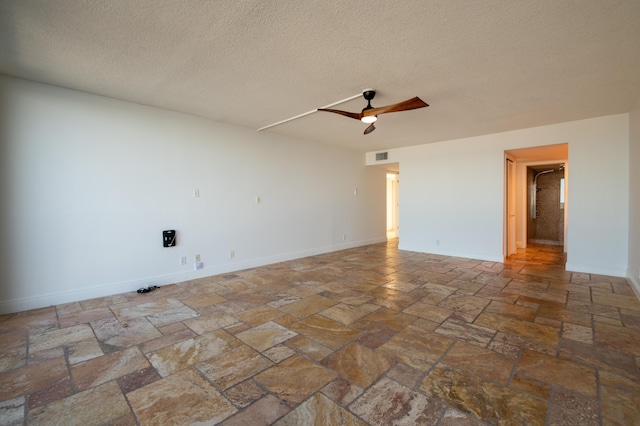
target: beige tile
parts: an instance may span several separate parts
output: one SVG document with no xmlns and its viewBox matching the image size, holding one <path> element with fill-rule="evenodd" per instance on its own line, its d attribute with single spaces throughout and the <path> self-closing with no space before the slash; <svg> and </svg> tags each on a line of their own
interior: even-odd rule
<svg viewBox="0 0 640 426">
<path fill-rule="evenodd" d="M 407 308 L 402 312 L 435 322 L 440 323 L 444 321 L 452 315 L 454 311 L 451 309 L 442 308 L 437 306 L 433 306 L 432 304 L 419 302 L 412 305 Z"/>
<path fill-rule="evenodd" d="M 174 373 L 238 347 L 242 345 L 242 343 L 225 331 L 217 330 L 216 331 L 182 341 L 147 354 L 148 359 L 157 370 L 162 377 L 166 377 Z"/>
<path fill-rule="evenodd" d="M 40 334 L 31 335 L 30 340 L 30 352 L 37 352 L 54 348 L 67 345 L 71 343 L 94 338 L 94 333 L 90 326 L 86 324 L 82 324 L 66 328 L 50 330 Z"/>
<path fill-rule="evenodd" d="M 29 425 L 48 425 L 52 424 L 63 425 L 102 425 L 130 413 L 130 408 L 118 386 L 113 380 L 99 386 L 75 394 L 68 397 L 37 408 L 29 411 L 28 421 Z"/>
<path fill-rule="evenodd" d="M 594 397 L 597 395 L 596 380 L 596 370 L 576 363 L 531 351 L 525 350 L 517 367 L 517 372 L 524 375 L 546 382 L 559 385 L 565 388 L 570 389 L 589 397 Z"/>
<path fill-rule="evenodd" d="M 631 354 L 636 356 L 640 356 L 640 330 L 638 330 L 601 323 L 595 323 L 595 341 L 600 345 L 621 352 Z"/>
<path fill-rule="evenodd" d="M 316 294 L 304 298 L 300 300 L 283 306 L 279 308 L 280 310 L 298 318 L 304 318 L 326 309 L 337 304 L 337 301 Z"/>
<path fill-rule="evenodd" d="M 486 307 L 485 312 L 490 312 L 499 314 L 528 321 L 533 321 L 536 315 L 536 309 L 527 307 L 519 306 L 514 304 L 510 304 L 492 300 L 490 304 Z"/>
<path fill-rule="evenodd" d="M 95 338 L 89 339 L 71 343 L 67 345 L 67 351 L 69 362 L 72 365 L 102 356 L 104 353 L 99 343 Z"/>
<path fill-rule="evenodd" d="M 549 400 L 552 390 L 552 385 L 550 384 L 516 372 L 511 380 L 509 387 L 512 389 L 520 391 L 543 400 Z"/>
<path fill-rule="evenodd" d="M 640 311 L 640 301 L 633 295 L 623 295 L 608 293 L 592 292 L 592 299 L 595 304 L 613 307 L 622 308 L 635 311 Z"/>
<path fill-rule="evenodd" d="M 185 320 L 184 324 L 196 333 L 200 335 L 232 325 L 239 322 L 237 318 L 231 315 L 216 309 L 204 315 L 198 317 Z"/>
<path fill-rule="evenodd" d="M 221 355 L 212 358 L 196 365 L 197 369 L 203 373 L 208 379 L 218 385 L 220 389 L 225 390 L 241 382 L 274 365 L 269 359 L 247 346 L 243 346 L 233 349 Z"/>
<path fill-rule="evenodd" d="M 25 424 L 24 416 L 25 414 L 25 400 L 24 395 L 4 401 L 0 401 L 0 420 L 3 425 L 21 425 Z"/>
<path fill-rule="evenodd" d="M 484 310 L 484 308 L 491 302 L 488 300 L 483 298 L 462 294 L 453 294 L 438 304 L 438 307 L 470 314 L 475 316 Z"/>
<path fill-rule="evenodd" d="M 265 391 L 252 379 L 241 383 L 225 391 L 224 394 L 236 407 L 241 408 L 248 406 L 265 395 Z"/>
<path fill-rule="evenodd" d="M 48 307 L 34 310 L 16 313 L 12 314 L 0 315 L 0 334 L 10 332 L 14 332 L 22 330 L 36 330 L 49 328 L 57 326 L 58 320 L 55 307 Z"/>
<path fill-rule="evenodd" d="M 318 365 L 299 355 L 296 355 L 255 376 L 256 380 L 291 406 L 300 403 L 312 394 L 322 388 L 336 377 L 335 373 Z"/>
<path fill-rule="evenodd" d="M 456 338 L 481 347 L 486 347 L 489 343 L 496 333 L 496 330 L 489 328 L 479 326 L 455 319 L 448 319 L 435 329 L 435 332 L 449 337 Z"/>
<path fill-rule="evenodd" d="M 27 346 L 25 343 L 24 345 L 11 347 L 9 348 L 1 347 L 0 352 L 0 373 L 15 369 L 21 367 L 25 366 L 27 362 Z"/>
<path fill-rule="evenodd" d="M 284 315 L 280 310 L 273 308 L 269 306 L 263 306 L 254 308 L 240 313 L 236 316 L 239 320 L 253 327 L 275 319 L 280 317 Z"/>
<path fill-rule="evenodd" d="M 334 352 L 329 348 L 321 344 L 307 338 L 301 335 L 299 335 L 291 339 L 287 340 L 286 345 L 304 354 L 309 357 L 318 362 L 330 355 Z"/>
<path fill-rule="evenodd" d="M 504 356 L 498 353 L 463 342 L 456 342 L 449 350 L 442 359 L 442 362 L 462 370 L 466 370 L 478 376 L 506 386 L 508 383 L 514 366 L 516 362 L 515 360 Z"/>
<path fill-rule="evenodd" d="M 170 424 L 180 425 L 191 424 L 215 424 L 234 414 L 238 410 L 194 369 L 189 368 L 127 394 L 128 398 L 140 424 L 155 424 L 159 425 Z"/>
<path fill-rule="evenodd" d="M 3 383 L 0 387 L 0 401 L 2 401 L 13 398 L 33 390 L 51 386 L 64 380 L 69 378 L 69 375 L 66 362 L 64 357 L 59 357 L 39 363 L 32 364 L 8 371 L 4 373 L 0 374 L 0 383 Z"/>
<path fill-rule="evenodd" d="M 204 295 L 200 295 L 187 298 L 181 299 L 181 302 L 195 310 L 205 307 L 210 306 L 226 301 L 227 299 L 217 294 L 206 294 Z"/>
<path fill-rule="evenodd" d="M 382 355 L 378 354 L 369 348 L 355 344 L 351 344 L 338 351 L 323 361 L 324 366 L 336 372 L 341 376 L 358 385 L 364 388 L 368 387 L 391 367 L 394 363 L 394 361 Z"/>
<path fill-rule="evenodd" d="M 80 363 L 72 367 L 72 376 L 77 389 L 84 390 L 114 380 L 131 372 L 145 368 L 150 365 L 147 360 L 137 347 L 132 347 Z"/>
<path fill-rule="evenodd" d="M 145 317 L 131 319 L 124 322 L 119 322 L 116 318 L 112 317 L 92 322 L 91 325 L 97 338 L 106 347 L 113 351 L 139 344 L 163 336 Z"/>
<path fill-rule="evenodd" d="M 362 330 L 367 330 L 381 328 L 387 328 L 395 330 L 402 330 L 416 320 L 416 316 L 400 312 L 386 308 L 382 308 L 362 318 L 351 325 L 353 327 Z"/>
<path fill-rule="evenodd" d="M 383 378 L 368 390 L 350 406 L 350 410 L 365 420 L 368 424 L 377 425 L 404 424 L 436 424 L 445 409 L 445 405 L 435 399 L 416 392 L 407 387 L 387 378 Z"/>
<path fill-rule="evenodd" d="M 551 348 L 556 348 L 559 341 L 559 330 L 551 327 L 517 319 L 497 314 L 485 312 L 479 315 L 474 324 L 488 328 L 498 330 L 505 333 L 517 336 L 534 341 L 544 347 Z"/>
<path fill-rule="evenodd" d="M 298 335 L 296 332 L 286 328 L 272 321 L 270 321 L 238 334 L 237 337 L 245 343 L 255 349 L 261 352 L 278 345 Z"/>
<path fill-rule="evenodd" d="M 438 398 L 459 410 L 472 414 L 478 419 L 491 424 L 508 426 L 516 424 L 537 425 L 544 426 L 547 410 L 547 402 L 525 395 L 489 381 L 482 380 L 476 376 L 439 363 L 435 368 L 431 370 L 422 383 L 420 388 L 426 395 Z"/>
<path fill-rule="evenodd" d="M 99 320 L 107 318 L 113 318 L 114 316 L 110 309 L 106 307 L 99 308 L 72 313 L 67 315 L 60 315 L 59 318 L 60 327 L 64 328 L 79 324 L 88 323 Z"/>
<path fill-rule="evenodd" d="M 277 419 L 289 412 L 290 409 L 279 399 L 272 395 L 267 395 L 253 403 L 243 411 L 226 420 L 221 424 L 224 426 L 243 426 L 247 425 L 258 426 L 267 426 L 272 424 Z"/>
<path fill-rule="evenodd" d="M 379 306 L 371 304 L 364 304 L 356 306 L 341 303 L 332 307 L 322 311 L 319 314 L 339 322 L 343 324 L 348 325 L 359 319 L 380 308 Z"/>
<path fill-rule="evenodd" d="M 184 306 L 184 304 L 176 299 L 172 298 L 160 298 L 141 302 L 139 299 L 134 302 L 130 302 L 113 306 L 112 310 L 118 319 L 122 321 L 148 316 L 165 312 Z"/>
<path fill-rule="evenodd" d="M 155 327 L 160 327 L 194 318 L 200 316 L 197 312 L 187 306 L 181 306 L 167 311 L 153 314 L 146 317 Z"/>
<path fill-rule="evenodd" d="M 322 394 L 317 394 L 305 402 L 274 424 L 280 426 L 317 425 L 333 425 L 356 426 L 366 426 L 366 423 L 356 417 L 332 401 Z"/>
<path fill-rule="evenodd" d="M 563 325 L 562 334 L 562 338 L 577 341 L 588 344 L 593 344 L 593 329 L 590 327 L 586 327 L 566 322 Z"/>
<path fill-rule="evenodd" d="M 186 329 L 170 334 L 164 335 L 155 339 L 149 340 L 139 345 L 140 350 L 145 354 L 151 352 L 156 351 L 165 347 L 193 338 L 197 336 L 192 330 Z"/>
<path fill-rule="evenodd" d="M 288 347 L 283 345 L 279 345 L 266 350 L 262 354 L 273 362 L 278 363 L 287 358 L 294 355 L 295 351 Z"/>
<path fill-rule="evenodd" d="M 291 329 L 334 350 L 339 348 L 361 334 L 358 330 L 329 319 L 319 315 L 314 315 L 291 325 Z"/>
<path fill-rule="evenodd" d="M 339 377 L 325 386 L 321 391 L 325 395 L 342 406 L 346 406 L 362 394 L 363 390 L 361 387 L 343 378 Z"/>
<path fill-rule="evenodd" d="M 433 365 L 448 349 L 456 340 L 439 334 L 434 332 L 427 332 L 415 327 L 409 326 L 375 351 L 380 354 L 404 363 L 412 367 L 422 371 L 428 371 Z"/>
<path fill-rule="evenodd" d="M 626 390 L 608 386 L 601 386 L 600 390 L 602 401 L 602 410 L 603 424 L 608 425 L 627 425 L 638 424 L 638 408 L 640 405 L 640 395 Z"/>
</svg>

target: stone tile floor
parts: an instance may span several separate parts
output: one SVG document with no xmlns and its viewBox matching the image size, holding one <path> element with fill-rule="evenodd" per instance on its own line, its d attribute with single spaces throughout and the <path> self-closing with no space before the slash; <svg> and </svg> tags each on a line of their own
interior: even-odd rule
<svg viewBox="0 0 640 426">
<path fill-rule="evenodd" d="M 0 317 L 0 424 L 118 425 L 177 424 L 271 425 L 388 425 L 392 424 L 465 425 L 640 425 L 640 303 L 625 279 L 564 271 L 561 248 L 541 246 L 523 250 L 503 264 L 397 250 L 397 240 L 168 286 L 146 294 L 130 293 L 45 308 Z"/>
</svg>

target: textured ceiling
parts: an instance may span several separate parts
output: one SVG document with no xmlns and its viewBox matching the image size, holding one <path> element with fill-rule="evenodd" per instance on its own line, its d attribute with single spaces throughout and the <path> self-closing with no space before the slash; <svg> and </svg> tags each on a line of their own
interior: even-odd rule
<svg viewBox="0 0 640 426">
<path fill-rule="evenodd" d="M 640 99 L 640 0 L 435 1 L 413 0 L 324 1 L 202 0 L 78 0 L 74 1 L 0 0 L 0 73 L 148 105 L 189 113 L 256 129 L 348 97 L 370 87 L 379 91 L 372 105 L 381 106 L 418 96 L 430 104 L 429 108 L 380 116 L 375 133 L 361 135 L 366 125 L 338 115 L 317 112 L 266 131 L 367 151 L 413 145 L 626 112 Z M 356 113 L 366 105 L 362 98 L 336 106 Z"/>
</svg>

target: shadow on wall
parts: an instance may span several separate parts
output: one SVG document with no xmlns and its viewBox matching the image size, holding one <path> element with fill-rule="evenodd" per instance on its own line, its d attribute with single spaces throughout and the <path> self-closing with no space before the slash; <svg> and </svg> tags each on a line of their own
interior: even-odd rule
<svg viewBox="0 0 640 426">
<path fill-rule="evenodd" d="M 10 105 L 6 89 L 0 79 L 0 234 L 4 242 L 10 242 L 11 222 L 11 215 L 10 211 L 11 205 L 11 179 L 9 119 Z M 10 260 L 10 248 L 7 244 L 3 244 L 0 259 L 0 268 L 2 283 L 0 286 L 0 300 L 6 300 L 12 298 L 12 289 L 11 285 L 15 282 L 14 277 L 15 272 L 12 268 L 12 263 Z"/>
</svg>

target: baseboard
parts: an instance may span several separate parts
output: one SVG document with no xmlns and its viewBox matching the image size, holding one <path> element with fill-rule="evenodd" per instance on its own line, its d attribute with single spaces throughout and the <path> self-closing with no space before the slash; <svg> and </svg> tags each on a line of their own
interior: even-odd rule
<svg viewBox="0 0 640 426">
<path fill-rule="evenodd" d="M 296 259 L 358 247 L 385 242 L 387 241 L 386 236 L 371 239 L 340 243 L 328 246 L 324 246 L 259 258 L 232 261 L 228 263 L 209 266 L 205 265 L 204 269 L 188 272 L 188 279 L 195 279 L 253 268 Z"/>
<path fill-rule="evenodd" d="M 478 253 L 460 252 L 456 251 L 438 250 L 432 250 L 426 251 L 422 248 L 401 245 L 403 244 L 401 243 L 399 249 L 409 251 L 438 255 L 456 257 L 483 261 L 494 262 L 504 262 L 504 257 L 502 254 L 499 256 L 490 256 L 485 253 L 480 254 Z"/>
<path fill-rule="evenodd" d="M 640 283 L 638 279 L 632 276 L 631 271 L 627 271 L 627 278 L 630 282 L 632 288 L 638 300 L 640 301 Z"/>
<path fill-rule="evenodd" d="M 150 285 L 155 285 L 160 286 L 170 284 L 187 280 L 188 278 L 185 272 L 171 274 L 134 280 L 104 284 L 80 289 L 51 293 L 45 293 L 40 295 L 24 298 L 14 299 L 6 301 L 0 301 L 0 314 L 4 314 L 18 312 L 62 304 L 109 296 L 119 294 L 135 291 L 140 288 Z"/>
<path fill-rule="evenodd" d="M 52 293 L 47 293 L 31 297 L 0 301 L 0 315 L 5 314 L 19 312 L 51 306 L 125 293 L 135 291 L 142 287 L 154 285 L 161 286 L 220 274 L 233 272 L 306 257 L 368 245 L 386 242 L 386 236 L 382 237 L 350 242 L 343 242 L 333 245 L 319 247 L 242 261 L 231 261 L 227 263 L 207 266 L 200 270 L 184 271 L 165 275 L 148 277 L 134 280 L 103 284 L 86 288 Z"/>
<path fill-rule="evenodd" d="M 611 276 L 618 277 L 627 277 L 627 272 L 625 268 L 600 268 L 591 266 L 581 265 L 571 263 L 567 262 L 565 266 L 565 270 L 569 272 L 573 272 L 594 274 Z"/>
</svg>

